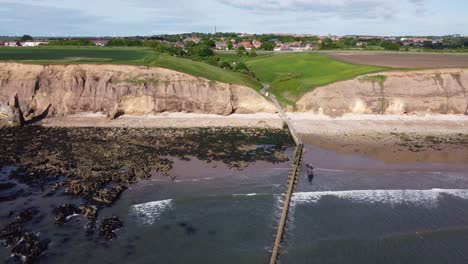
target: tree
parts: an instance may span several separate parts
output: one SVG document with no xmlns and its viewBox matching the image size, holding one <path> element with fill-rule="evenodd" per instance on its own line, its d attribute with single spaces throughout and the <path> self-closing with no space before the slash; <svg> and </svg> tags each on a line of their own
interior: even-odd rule
<svg viewBox="0 0 468 264">
<path fill-rule="evenodd" d="M 256 49 L 252 48 L 249 54 L 249 57 L 257 57 Z"/>
<path fill-rule="evenodd" d="M 29 41 L 33 41 L 33 37 L 29 35 L 23 35 L 20 39 L 21 42 Z"/>
<path fill-rule="evenodd" d="M 191 48 L 197 45 L 196 44 L 196 43 L 192 41 L 188 41 L 185 43 L 185 47 L 187 48 Z"/>
<path fill-rule="evenodd" d="M 228 49 L 231 50 L 235 47 L 234 46 L 232 42 L 230 40 L 227 45 Z"/>
<path fill-rule="evenodd" d="M 216 48 L 216 42 L 214 40 L 208 39 L 206 40 L 204 40 L 202 44 L 206 45 L 206 46 L 214 48 L 215 46 Z"/>
<path fill-rule="evenodd" d="M 264 42 L 261 46 L 260 49 L 266 50 L 269 51 L 273 51 L 275 47 L 275 44 L 273 42 L 269 41 L 266 41 L 268 42 Z"/>
<path fill-rule="evenodd" d="M 219 66 L 220 68 L 227 69 L 232 69 L 231 65 L 227 62 L 226 61 L 222 61 Z"/>
<path fill-rule="evenodd" d="M 400 45 L 398 43 L 394 43 L 389 41 L 384 41 L 383 43 L 382 41 L 381 47 L 382 47 L 387 50 L 398 51 L 400 49 Z"/>
<path fill-rule="evenodd" d="M 208 57 L 214 55 L 214 53 L 212 49 L 208 46 L 201 44 L 203 45 L 198 45 L 193 47 L 189 49 L 189 55 L 192 56 Z"/>
<path fill-rule="evenodd" d="M 339 43 L 334 41 L 330 38 L 327 38 L 323 40 L 321 44 L 320 49 L 326 49 L 324 50 L 331 49 L 335 49 L 340 48 L 340 47 Z"/>
<path fill-rule="evenodd" d="M 245 54 L 246 50 L 247 49 L 243 46 L 239 46 L 237 49 L 237 55 L 239 56 L 243 56 Z"/>
</svg>

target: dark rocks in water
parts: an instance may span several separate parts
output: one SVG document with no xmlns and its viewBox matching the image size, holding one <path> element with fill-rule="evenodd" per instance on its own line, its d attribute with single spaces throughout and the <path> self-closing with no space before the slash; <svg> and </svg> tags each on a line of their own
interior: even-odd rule
<svg viewBox="0 0 468 264">
<path fill-rule="evenodd" d="M 98 214 L 98 210 L 96 206 L 92 205 L 82 205 L 78 208 L 80 209 L 80 213 L 87 219 L 86 230 L 88 234 L 92 234 L 94 230 L 97 216 Z"/>
<path fill-rule="evenodd" d="M 6 226 L 1 230 L 0 231 L 0 240 L 4 242 L 2 244 L 6 247 L 11 247 L 15 245 L 20 241 L 22 236 L 25 232 L 21 223 L 14 221 Z"/>
<path fill-rule="evenodd" d="M 16 216 L 15 220 L 20 223 L 25 223 L 31 221 L 35 215 L 37 215 L 39 212 L 40 211 L 34 208 L 30 208 L 23 211 L 19 214 Z"/>
<path fill-rule="evenodd" d="M 86 230 L 88 234 L 92 234 L 94 230 L 95 225 L 98 212 L 98 208 L 94 205 L 81 205 L 78 207 L 74 205 L 70 204 L 65 204 L 54 209 L 55 219 L 55 224 L 61 226 L 65 223 L 70 216 L 77 215 L 82 215 L 86 218 L 87 222 L 86 226 Z"/>
<path fill-rule="evenodd" d="M 181 157 L 194 156 L 201 160 L 223 162 L 233 169 L 243 169 L 259 159 L 274 163 L 288 161 L 284 151 L 291 143 L 286 131 L 280 130 L 221 128 L 167 129 L 119 128 L 48 128 L 37 126 L 27 126 L 22 129 L 14 128 L 0 128 L 0 149 L 5 150 L 0 153 L 0 164 L 19 167 L 11 176 L 22 183 L 43 187 L 58 182 L 53 189 L 65 188 L 66 193 L 84 198 L 89 201 L 110 205 L 116 201 L 127 186 L 141 179 L 147 179 L 153 173 L 170 177 L 173 162 L 165 156 Z M 251 149 L 242 146 L 262 145 L 262 147 Z"/>
<path fill-rule="evenodd" d="M 94 201 L 108 205 L 112 204 L 119 198 L 121 194 L 126 188 L 125 186 L 119 186 L 108 189 L 103 189 L 99 191 L 97 195 L 93 197 Z"/>
<path fill-rule="evenodd" d="M 24 233 L 22 236 L 20 241 L 12 248 L 11 253 L 18 257 L 22 258 L 23 263 L 32 263 L 47 250 L 50 240 L 47 239 L 41 240 L 33 234 L 29 233 Z"/>
<path fill-rule="evenodd" d="M 155 174 L 170 177 L 173 163 L 168 157 L 178 157 L 184 159 L 192 156 L 207 162 L 222 162 L 232 169 L 242 169 L 259 160 L 274 163 L 284 162 L 288 160 L 284 152 L 292 143 L 286 130 L 239 128 L 150 129 L 142 128 L 50 128 L 32 125 L 21 128 L 15 127 L 0 127 L 0 165 L 5 166 L 14 166 L 18 168 L 9 176 L 19 182 L 43 190 L 44 194 L 51 195 L 63 193 L 85 199 L 86 206 L 66 205 L 55 211 L 57 224 L 61 225 L 66 222 L 67 217 L 76 214 L 82 214 L 87 220 L 86 230 L 90 235 L 95 229 L 99 206 L 110 206 L 116 202 L 122 193 L 129 185 L 150 177 Z M 30 259 L 41 254 L 48 244 L 24 230 L 24 221 L 29 221 L 28 213 L 0 231 L 0 240 L 4 240 L 11 247 L 17 246 L 22 237 L 26 237 L 26 241 L 15 249 L 15 253 Z M 99 227 L 99 234 L 106 239 L 114 239 L 116 230 L 124 226 L 116 216 L 103 221 Z M 19 196 L 28 193 L 17 193 L 17 187 L 9 185 L 2 185 L 3 190 L 0 196 L 0 200 L 5 199 L 15 200 Z M 197 232 L 196 228 L 185 223 L 182 227 L 189 236 Z"/>
<path fill-rule="evenodd" d="M 41 240 L 35 235 L 29 232 L 25 231 L 24 224 L 32 220 L 33 218 L 39 211 L 35 209 L 27 209 L 16 216 L 14 221 L 2 229 L 0 231 L 0 240 L 2 240 L 5 247 L 12 247 L 11 252 L 15 257 L 20 257 L 23 263 L 32 263 L 40 256 L 45 252 L 50 242 L 48 239 Z"/>
<path fill-rule="evenodd" d="M 115 231 L 116 231 L 124 226 L 122 222 L 118 217 L 114 216 L 113 217 L 105 219 L 102 222 L 99 229 L 100 233 L 100 236 L 104 237 L 105 239 L 110 240 L 116 237 Z"/>
<path fill-rule="evenodd" d="M 16 245 L 21 239 L 25 232 L 23 228 L 24 224 L 32 220 L 33 218 L 39 211 L 33 208 L 25 210 L 18 214 L 15 218 L 15 220 L 0 230 L 0 238 L 3 242 L 4 246 L 10 247 Z"/>
<path fill-rule="evenodd" d="M 69 204 L 65 204 L 54 209 L 55 219 L 55 224 L 61 226 L 65 223 L 70 216 L 76 215 L 81 213 L 81 210 L 74 205 Z"/>
</svg>

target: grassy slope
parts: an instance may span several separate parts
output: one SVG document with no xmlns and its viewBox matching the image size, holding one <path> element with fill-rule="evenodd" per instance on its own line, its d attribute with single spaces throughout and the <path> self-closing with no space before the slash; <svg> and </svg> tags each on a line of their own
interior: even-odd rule
<svg viewBox="0 0 468 264">
<path fill-rule="evenodd" d="M 203 62 L 195 61 L 187 59 L 179 58 L 163 54 L 154 53 L 145 59 L 145 65 L 167 68 L 197 76 L 212 80 L 228 83 L 239 84 L 259 90 L 261 88 L 261 84 L 255 79 L 250 76 L 236 72 L 234 72 L 210 65 Z"/>
<path fill-rule="evenodd" d="M 301 96 L 317 87 L 339 81 L 353 78 L 363 74 L 387 70 L 383 67 L 379 67 L 362 65 L 355 65 L 335 60 L 322 54 L 308 53 L 287 53 L 283 54 L 262 56 L 244 61 L 249 67 L 263 83 L 267 83 L 271 85 L 271 92 L 275 94 L 284 103 L 293 105 Z"/>
<path fill-rule="evenodd" d="M 37 64 L 80 64 L 84 63 L 97 64 L 115 64 L 138 65 L 143 65 L 167 68 L 173 70 L 178 71 L 192 75 L 226 83 L 241 84 L 259 90 L 262 85 L 252 77 L 238 73 L 229 71 L 204 63 L 157 53 L 150 49 L 138 48 L 126 48 L 72 47 L 48 47 L 26 48 L 21 47 L 19 48 L 0 48 L 0 61 L 16 61 Z"/>
</svg>

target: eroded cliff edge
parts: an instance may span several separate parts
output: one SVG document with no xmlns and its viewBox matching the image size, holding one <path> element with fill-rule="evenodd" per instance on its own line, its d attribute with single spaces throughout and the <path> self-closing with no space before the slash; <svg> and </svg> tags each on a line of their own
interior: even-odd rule
<svg viewBox="0 0 468 264">
<path fill-rule="evenodd" d="M 319 113 L 336 116 L 346 114 L 468 114 L 468 69 L 440 69 L 438 70 L 406 71 L 390 72 L 366 75 L 355 79 L 331 84 L 317 89 L 303 96 L 296 104 L 297 111 Z"/>
<path fill-rule="evenodd" d="M 135 66 L 107 65 L 32 65 L 13 63 L 0 63 L 0 112 L 6 113 L 8 109 L 7 104 L 15 93 L 18 93 L 19 102 L 25 114 L 32 116 L 41 114 L 50 106 L 47 116 L 63 116 L 87 112 L 101 112 L 110 116 L 117 114 L 137 115 L 154 114 L 164 112 L 183 112 L 228 115 L 234 113 L 252 113 L 261 112 L 272 113 L 276 111 L 275 107 L 254 90 L 244 86 L 221 83 L 162 68 Z"/>
</svg>

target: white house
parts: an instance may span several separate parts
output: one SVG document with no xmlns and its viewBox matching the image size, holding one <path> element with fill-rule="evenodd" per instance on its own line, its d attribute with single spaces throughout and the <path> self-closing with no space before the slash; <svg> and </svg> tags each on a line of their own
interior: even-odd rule
<svg viewBox="0 0 468 264">
<path fill-rule="evenodd" d="M 25 41 L 27 42 L 23 42 L 22 41 L 21 46 L 28 47 L 36 47 L 42 44 L 48 44 L 48 42 L 44 41 Z"/>
<path fill-rule="evenodd" d="M 4 43 L 4 46 L 7 47 L 16 47 L 22 45 L 18 42 L 14 41 L 8 41 Z"/>
</svg>

